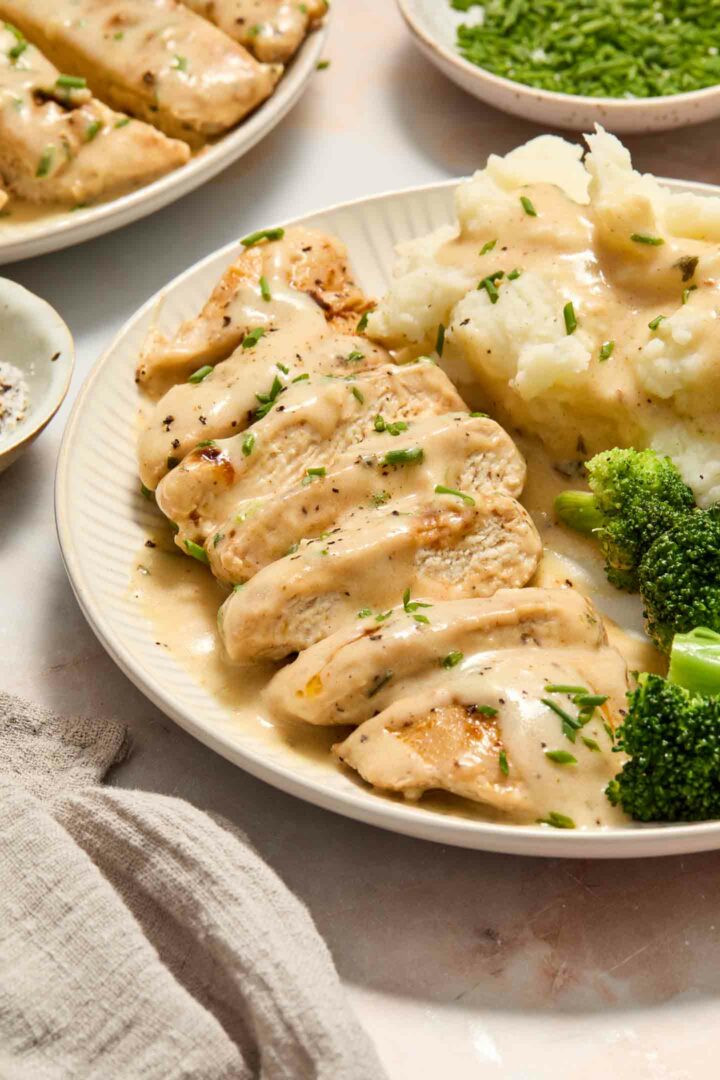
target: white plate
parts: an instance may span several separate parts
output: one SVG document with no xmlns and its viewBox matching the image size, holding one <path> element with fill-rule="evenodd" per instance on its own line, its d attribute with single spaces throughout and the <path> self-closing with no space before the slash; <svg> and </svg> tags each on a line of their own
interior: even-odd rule
<svg viewBox="0 0 720 1080">
<path fill-rule="evenodd" d="M 650 826 L 594 832 L 561 832 L 537 826 L 519 827 L 479 822 L 382 797 L 359 785 L 328 760 L 320 762 L 268 741 L 260 730 L 238 725 L 231 712 L 203 689 L 169 654 L 155 646 L 152 626 L 131 602 L 129 578 L 139 550 L 157 518 L 140 494 L 135 459 L 137 392 L 133 378 L 139 348 L 151 323 L 166 331 L 176 327 L 187 313 L 198 310 L 222 272 L 239 252 L 235 242 L 197 264 L 148 301 L 125 326 L 86 380 L 70 417 L 59 457 L 56 484 L 56 518 L 62 553 L 75 593 L 94 631 L 119 666 L 156 705 L 198 739 L 249 772 L 287 792 L 350 817 L 402 833 L 464 847 L 521 854 L 578 857 L 634 857 L 698 851 L 720 847 L 720 822 L 681 826 Z M 395 245 L 454 220 L 453 191 L 458 181 L 448 182 L 343 204 L 293 222 L 323 228 L 339 236 L 347 244 L 356 274 L 368 293 L 378 295 L 387 287 Z M 718 195 L 718 189 L 705 185 L 667 182 L 673 189 Z"/>
<path fill-rule="evenodd" d="M 311 32 L 290 64 L 272 96 L 244 122 L 194 157 L 185 165 L 154 182 L 126 195 L 84 210 L 54 211 L 30 221 L 13 223 L 11 219 L 0 219 L 0 265 L 61 249 L 92 239 L 146 216 L 191 192 L 248 152 L 276 126 L 297 102 L 314 72 L 323 50 L 328 31 L 327 17 L 323 24 Z"/>
<path fill-rule="evenodd" d="M 617 133 L 660 131 L 699 123 L 720 115 L 720 86 L 674 95 L 643 99 L 596 98 L 541 90 L 498 76 L 464 59 L 456 49 L 456 30 L 460 24 L 471 20 L 471 13 L 453 10 L 448 0 L 397 0 L 398 6 L 419 48 L 445 75 L 471 94 L 501 110 L 544 125 L 583 131 L 591 130 L 596 122 Z"/>
</svg>

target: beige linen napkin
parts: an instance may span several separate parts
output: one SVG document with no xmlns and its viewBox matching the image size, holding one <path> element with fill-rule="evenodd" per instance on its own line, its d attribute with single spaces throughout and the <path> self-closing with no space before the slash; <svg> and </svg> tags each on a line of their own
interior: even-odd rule
<svg viewBox="0 0 720 1080">
<path fill-rule="evenodd" d="M 124 726 L 114 722 L 60 718 L 0 692 L 0 1075 L 5 1080 L 71 1080 L 128 1078 L 212 1080 L 259 1077 L 265 1080 L 379 1080 L 384 1074 L 371 1045 L 349 1011 L 330 957 L 307 912 L 229 822 L 217 821 L 177 798 L 98 786 L 108 769 L 123 760 L 128 750 Z"/>
</svg>

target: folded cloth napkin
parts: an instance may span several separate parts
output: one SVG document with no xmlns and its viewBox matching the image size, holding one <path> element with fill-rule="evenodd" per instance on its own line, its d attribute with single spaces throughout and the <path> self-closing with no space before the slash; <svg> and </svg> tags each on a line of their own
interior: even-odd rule
<svg viewBox="0 0 720 1080">
<path fill-rule="evenodd" d="M 71 1080 L 129 1078 L 214 1080 L 259 1077 L 269 1080 L 379 1080 L 384 1074 L 370 1042 L 350 1014 L 330 956 L 306 911 L 236 829 L 176 798 L 99 786 L 108 769 L 127 757 L 127 730 L 119 723 L 54 717 L 19 699 L 0 693 L 0 1075 L 5 1080 Z"/>
</svg>

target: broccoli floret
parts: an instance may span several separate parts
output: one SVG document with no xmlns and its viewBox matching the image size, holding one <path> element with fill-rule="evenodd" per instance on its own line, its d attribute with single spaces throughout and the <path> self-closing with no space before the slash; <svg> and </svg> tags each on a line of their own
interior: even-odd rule
<svg viewBox="0 0 720 1080">
<path fill-rule="evenodd" d="M 621 805 L 625 812 L 639 821 L 698 821 L 720 818 L 720 698 L 697 695 L 656 675 L 640 675 L 638 688 L 629 695 L 629 712 L 616 734 L 615 748 L 628 754 L 631 758 L 605 790 L 612 805 Z"/>
<path fill-rule="evenodd" d="M 657 538 L 643 557 L 639 569 L 639 582 L 649 634 L 661 650 L 669 652 L 674 633 L 686 633 L 699 625 L 715 632 L 720 631 L 720 506 L 706 510 L 697 509 L 686 515 L 674 526 Z"/>
<path fill-rule="evenodd" d="M 586 464 L 591 492 L 565 491 L 555 500 L 555 511 L 559 520 L 577 530 L 595 535 L 599 542 L 606 561 L 606 571 L 609 581 L 618 588 L 633 592 L 638 588 L 638 568 L 641 558 L 656 538 L 695 506 L 694 496 L 670 458 L 660 456 L 651 450 L 614 449 L 597 455 Z"/>
</svg>

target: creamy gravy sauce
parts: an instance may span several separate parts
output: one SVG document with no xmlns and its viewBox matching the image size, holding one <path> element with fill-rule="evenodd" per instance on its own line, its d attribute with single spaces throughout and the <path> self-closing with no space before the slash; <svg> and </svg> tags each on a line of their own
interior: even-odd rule
<svg viewBox="0 0 720 1080">
<path fill-rule="evenodd" d="M 224 660 L 216 627 L 217 611 L 228 594 L 201 565 L 178 553 L 169 530 L 162 524 L 150 538 L 158 546 L 139 550 L 131 585 L 131 594 L 154 629 L 155 637 L 199 684 L 229 709 L 239 730 L 248 729 L 268 740 L 269 745 L 286 745 L 324 768 L 337 768 L 329 749 L 351 729 L 319 727 L 272 717 L 261 700 L 261 691 L 277 668 L 271 665 L 241 669 Z M 626 659 L 631 670 L 665 671 L 665 661 L 642 634 L 641 604 L 637 597 L 618 594 L 606 582 L 602 560 L 590 541 L 553 524 L 551 508 L 555 495 L 568 486 L 568 479 L 557 471 L 544 450 L 526 440 L 517 440 L 528 461 L 528 479 L 522 500 L 530 512 L 545 544 L 545 554 L 532 584 L 548 587 L 571 587 L 590 597 L 604 614 L 610 640 Z M 622 823 L 625 816 L 591 795 L 606 785 L 609 774 L 608 758 L 579 747 L 569 747 L 583 766 L 572 774 L 547 762 L 535 743 L 545 741 L 550 749 L 561 748 L 556 718 L 545 709 L 539 712 L 521 698 L 513 705 L 519 721 L 514 735 L 504 730 L 509 755 L 524 772 L 533 794 L 554 809 L 574 817 L 577 825 L 597 826 L 599 816 L 601 825 Z M 522 812 L 513 819 L 479 804 L 440 791 L 423 796 L 420 806 L 436 811 L 485 821 L 535 820 Z M 604 747 L 607 737 L 599 723 L 592 723 L 584 732 Z M 509 684 L 498 667 L 498 692 Z M 528 672 L 529 686 L 545 674 Z M 378 796 L 396 801 L 403 798 L 375 791 Z M 362 786 L 358 776 L 348 769 L 347 776 Z"/>
</svg>

